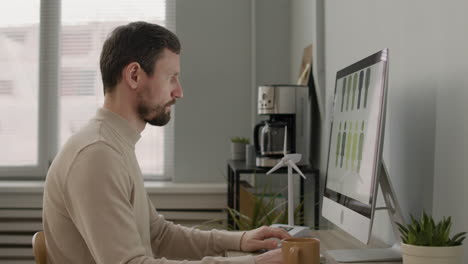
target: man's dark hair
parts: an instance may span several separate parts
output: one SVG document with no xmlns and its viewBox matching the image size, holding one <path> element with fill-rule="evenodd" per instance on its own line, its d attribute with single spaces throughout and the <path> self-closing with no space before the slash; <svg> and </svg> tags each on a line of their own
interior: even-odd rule
<svg viewBox="0 0 468 264">
<path fill-rule="evenodd" d="M 175 53 L 180 55 L 181 46 L 179 40 L 175 34 L 161 26 L 144 22 L 134 22 L 115 28 L 104 43 L 100 58 L 100 66 L 105 94 L 112 91 L 122 77 L 122 71 L 124 67 L 133 62 L 139 63 L 144 71 L 150 76 L 153 74 L 156 61 L 160 58 L 163 52 L 166 48 Z"/>
</svg>

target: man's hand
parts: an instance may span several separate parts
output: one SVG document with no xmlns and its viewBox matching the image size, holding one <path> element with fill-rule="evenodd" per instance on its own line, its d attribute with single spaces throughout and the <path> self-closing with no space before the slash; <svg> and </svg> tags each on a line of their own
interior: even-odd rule
<svg viewBox="0 0 468 264">
<path fill-rule="evenodd" d="M 282 253 L 281 249 L 275 249 L 262 254 L 258 255 L 254 257 L 255 261 L 256 264 L 283 264 Z"/>
<path fill-rule="evenodd" d="M 265 226 L 262 227 L 248 231 L 244 234 L 242 238 L 240 247 L 242 251 L 247 252 L 251 252 L 256 251 L 262 249 L 275 249 L 277 246 L 277 242 L 273 240 L 264 240 L 270 238 L 277 238 L 281 240 L 292 236 L 284 230 L 280 228 L 276 228 Z"/>
</svg>

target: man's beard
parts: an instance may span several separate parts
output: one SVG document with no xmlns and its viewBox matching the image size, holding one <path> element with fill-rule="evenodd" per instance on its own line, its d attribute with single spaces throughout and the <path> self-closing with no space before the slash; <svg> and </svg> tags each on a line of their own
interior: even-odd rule
<svg viewBox="0 0 468 264">
<path fill-rule="evenodd" d="M 170 112 L 165 112 L 165 107 L 175 103 L 175 100 L 173 100 L 168 103 L 162 106 L 160 105 L 156 105 L 155 107 L 151 107 L 142 102 L 138 105 L 138 109 L 137 109 L 140 116 L 143 120 L 151 125 L 156 126 L 163 126 L 167 124 L 170 120 Z"/>
</svg>

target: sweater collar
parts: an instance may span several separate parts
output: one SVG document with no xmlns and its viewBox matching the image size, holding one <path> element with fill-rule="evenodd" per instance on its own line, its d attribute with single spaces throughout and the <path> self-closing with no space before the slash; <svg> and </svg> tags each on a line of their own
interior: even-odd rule
<svg viewBox="0 0 468 264">
<path fill-rule="evenodd" d="M 141 136 L 133 127 L 131 127 L 128 121 L 119 115 L 107 109 L 103 108 L 98 108 L 95 119 L 104 121 L 107 124 L 121 137 L 128 143 L 129 143 L 133 148 Z"/>
</svg>

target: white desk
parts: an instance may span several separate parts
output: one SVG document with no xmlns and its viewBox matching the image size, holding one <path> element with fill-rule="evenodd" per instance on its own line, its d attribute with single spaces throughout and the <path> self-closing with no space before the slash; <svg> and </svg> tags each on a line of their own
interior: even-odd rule
<svg viewBox="0 0 468 264">
<path fill-rule="evenodd" d="M 373 241 L 371 241 L 370 245 L 365 245 L 356 239 L 347 234 L 342 231 L 338 230 L 317 230 L 313 232 L 313 237 L 320 239 L 321 253 L 327 258 L 326 264 L 339 264 L 327 255 L 327 250 L 340 249 L 353 249 L 364 248 L 383 247 L 387 247 L 384 244 Z M 361 263 L 353 263 L 356 264 L 400 264 L 403 262 L 363 262 Z M 239 252 L 234 252 L 230 251 L 225 253 L 227 257 L 229 257 L 245 255 L 247 253 Z"/>
</svg>

